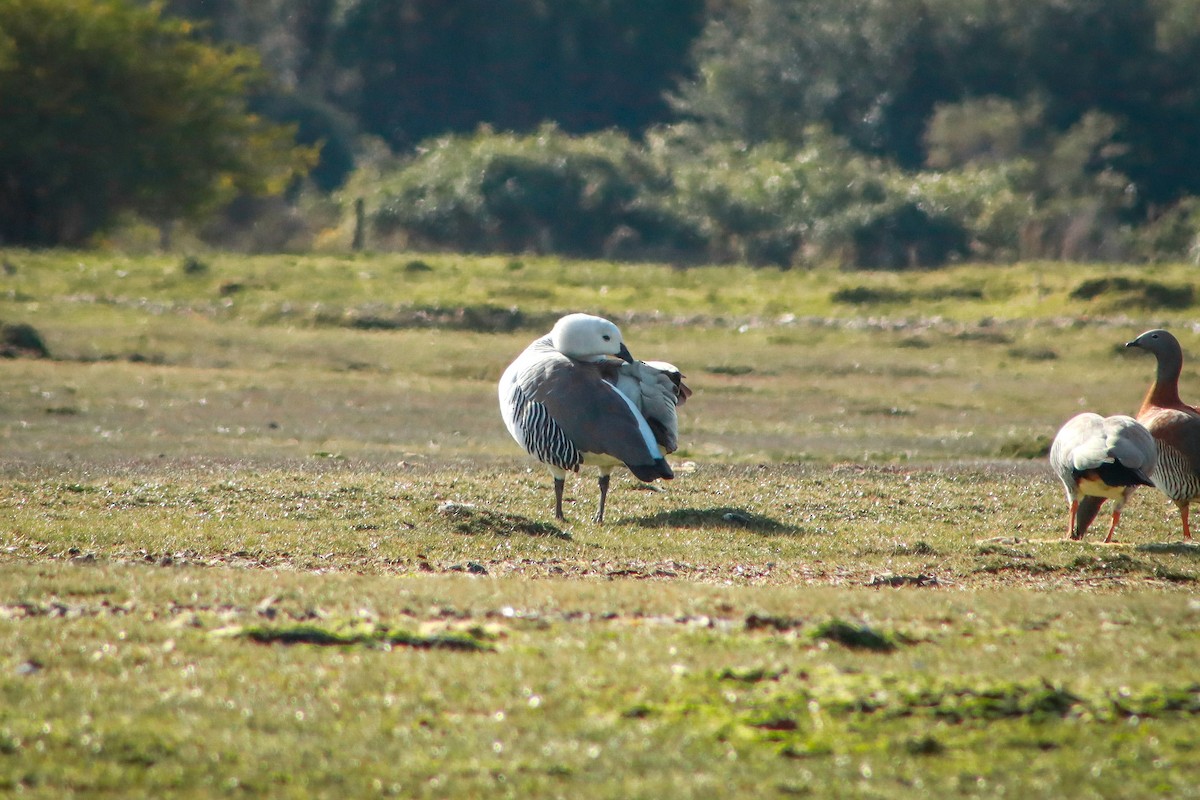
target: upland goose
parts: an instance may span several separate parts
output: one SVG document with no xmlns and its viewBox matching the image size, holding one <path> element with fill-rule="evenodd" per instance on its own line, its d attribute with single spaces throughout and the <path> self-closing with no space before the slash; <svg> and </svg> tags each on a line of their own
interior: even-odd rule
<svg viewBox="0 0 1200 800">
<path fill-rule="evenodd" d="M 1183 361 L 1182 349 L 1177 339 L 1166 330 L 1156 329 L 1145 332 L 1125 346 L 1146 349 L 1155 355 L 1157 362 L 1156 375 L 1137 414 L 1137 420 L 1151 432 L 1158 445 L 1158 456 L 1154 483 L 1179 509 L 1184 539 L 1190 541 L 1189 508 L 1191 502 L 1200 498 L 1200 411 L 1181 401 L 1178 387 Z"/>
<path fill-rule="evenodd" d="M 556 519 L 563 520 L 562 500 L 566 474 L 586 464 L 599 466 L 599 505 L 594 520 L 602 523 L 611 472 L 622 463 L 642 482 L 675 477 L 664 456 L 677 448 L 677 408 L 691 393 L 677 368 L 663 362 L 639 362 L 632 357 L 617 326 L 609 320 L 585 314 L 571 314 L 559 319 L 550 332 L 532 343 L 505 370 L 499 384 L 500 411 L 508 431 L 525 450 L 548 467 L 554 478 Z"/>
<path fill-rule="evenodd" d="M 1124 506 L 1139 485 L 1154 485 L 1151 479 L 1157 455 L 1156 443 L 1148 430 L 1131 417 L 1123 415 L 1105 417 L 1087 411 L 1071 418 L 1057 433 L 1050 451 L 1050 463 L 1064 485 L 1069 506 L 1068 538 L 1082 539 L 1106 499 L 1114 500 L 1112 520 L 1105 542 L 1111 542 Z"/>
</svg>

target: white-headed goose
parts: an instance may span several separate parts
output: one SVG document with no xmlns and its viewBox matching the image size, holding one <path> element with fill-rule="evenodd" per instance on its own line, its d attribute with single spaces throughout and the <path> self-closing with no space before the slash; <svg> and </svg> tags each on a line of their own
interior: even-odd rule
<svg viewBox="0 0 1200 800">
<path fill-rule="evenodd" d="M 586 464 L 599 466 L 599 506 L 594 520 L 602 522 L 611 472 L 622 463 L 642 482 L 675 477 L 664 455 L 677 449 L 677 408 L 690 394 L 678 369 L 666 363 L 634 361 L 615 323 L 599 317 L 573 313 L 558 320 L 551 332 L 530 344 L 503 373 L 498 387 L 501 415 L 510 434 L 527 452 L 546 465 L 554 477 L 556 519 L 563 519 L 562 500 L 566 474 Z"/>
<path fill-rule="evenodd" d="M 1123 415 L 1105 417 L 1088 411 L 1071 418 L 1057 433 L 1050 451 L 1050 463 L 1064 485 L 1069 505 L 1068 537 L 1081 540 L 1106 499 L 1114 500 L 1112 520 L 1105 542 L 1111 542 L 1125 504 L 1139 485 L 1150 485 L 1157 455 L 1156 443 L 1148 430 L 1131 417 Z"/>
<path fill-rule="evenodd" d="M 1182 349 L 1177 339 L 1166 330 L 1157 329 L 1145 332 L 1125 346 L 1146 349 L 1155 355 L 1157 362 L 1156 375 L 1137 414 L 1137 418 L 1153 435 L 1158 445 L 1158 458 L 1154 483 L 1179 509 L 1185 540 L 1192 540 L 1189 522 L 1189 504 L 1200 497 L 1200 411 L 1182 402 L 1179 395 L 1179 382 L 1183 361 Z"/>
</svg>

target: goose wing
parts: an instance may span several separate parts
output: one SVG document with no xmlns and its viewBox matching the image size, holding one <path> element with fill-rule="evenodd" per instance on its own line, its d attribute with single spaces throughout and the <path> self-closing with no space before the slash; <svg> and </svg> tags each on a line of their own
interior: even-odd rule
<svg viewBox="0 0 1200 800">
<path fill-rule="evenodd" d="M 1050 451 L 1050 464 L 1067 488 L 1069 497 L 1074 494 L 1075 475 L 1076 470 L 1093 468 L 1102 461 L 1103 447 L 1096 444 L 1103 441 L 1103 418 L 1098 414 L 1087 412 L 1074 416 L 1062 426 L 1056 435 Z M 1094 461 L 1092 467 L 1087 466 Z"/>
<path fill-rule="evenodd" d="M 645 362 L 635 361 L 620 365 L 615 386 L 626 396 L 630 398 L 646 420 L 654 435 L 655 440 L 665 453 L 671 453 L 678 449 L 678 425 L 677 406 L 682 404 L 692 392 L 682 381 L 682 375 L 677 368 L 664 362 Z"/>
<path fill-rule="evenodd" d="M 1154 485 L 1151 479 L 1158 456 L 1158 450 L 1154 438 L 1146 428 L 1131 417 L 1118 415 L 1106 418 L 1092 412 L 1085 412 L 1070 419 L 1058 432 L 1051 448 L 1050 461 L 1053 468 L 1067 488 L 1068 496 L 1073 496 L 1077 479 L 1089 473 L 1094 473 L 1107 484 L 1114 486 L 1141 484 Z"/>
<path fill-rule="evenodd" d="M 1158 453 L 1157 445 L 1150 431 L 1131 417 L 1120 415 L 1109 417 L 1103 420 L 1105 451 L 1109 457 L 1144 478 L 1148 482 L 1154 471 Z"/>
<path fill-rule="evenodd" d="M 512 394 L 520 405 L 521 435 L 518 439 L 542 444 L 541 450 L 554 450 L 556 455 L 569 450 L 571 456 L 560 461 L 543 460 L 566 469 L 577 469 L 585 453 L 603 454 L 619 460 L 632 468 L 662 461 L 650 426 L 631 400 L 615 388 L 617 365 L 577 361 L 554 352 L 522 365 L 512 378 Z M 541 458 L 537 452 L 526 444 L 526 449 Z"/>
</svg>

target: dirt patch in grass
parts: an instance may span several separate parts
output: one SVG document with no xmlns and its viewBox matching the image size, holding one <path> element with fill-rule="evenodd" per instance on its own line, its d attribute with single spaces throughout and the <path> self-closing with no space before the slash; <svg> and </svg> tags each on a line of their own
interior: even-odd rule
<svg viewBox="0 0 1200 800">
<path fill-rule="evenodd" d="M 519 309 L 485 305 L 450 307 L 435 306 L 417 307 L 399 307 L 388 309 L 373 309 L 368 307 L 348 312 L 344 321 L 348 327 L 365 330 L 391 330 L 413 328 L 432 328 L 491 333 L 510 332 L 523 329 L 550 328 L 559 315 L 553 313 L 533 314 Z"/>
<path fill-rule="evenodd" d="M 1013 439 L 1002 443 L 997 449 L 996 455 L 1002 458 L 1029 459 L 1040 459 L 1048 457 L 1054 438 L 1048 434 L 1024 439 Z"/>
<path fill-rule="evenodd" d="M 982 300 L 984 295 L 982 290 L 974 287 L 935 287 L 923 290 L 912 291 L 887 287 L 855 286 L 836 290 L 830 295 L 833 303 L 861 305 L 878 304 L 923 302 L 947 300 Z"/>
<path fill-rule="evenodd" d="M 915 575 L 893 574 L 874 575 L 866 585 L 873 587 L 888 587 L 892 588 L 905 587 L 914 587 L 929 588 L 942 586 L 943 582 L 939 580 L 937 576 L 923 573 Z"/>
<path fill-rule="evenodd" d="M 686 562 L 675 560 L 590 560 L 556 556 L 537 558 L 500 558 L 477 556 L 464 559 L 431 558 L 424 555 L 393 559 L 364 556 L 313 559 L 297 555 L 256 555 L 241 551 L 227 553 L 119 554 L 50 555 L 40 548 L 41 554 L 30 559 L 14 547 L 0 557 L 0 563 L 34 560 L 62 560 L 80 569 L 118 564 L 142 564 L 168 569 L 232 569 L 335 572 L 407 575 L 469 575 L 505 579 L 606 580 L 663 581 L 708 585 L 736 585 L 858 587 L 909 592 L 941 588 L 960 589 L 1019 589 L 1121 592 L 1142 586 L 1189 591 L 1200 581 L 1200 575 L 1166 564 L 1082 556 L 1057 564 L 1029 552 L 985 545 L 976 564 L 962 571 L 948 569 L 934 573 L 882 573 L 870 565 L 854 566 L 827 564 L 819 560 L 792 562 Z M 83 614 L 124 613 L 122 607 L 87 609 L 71 605 L 26 608 L 19 605 L 0 606 L 0 618 L 42 614 L 71 616 Z"/>
<path fill-rule="evenodd" d="M 490 636 L 480 628 L 461 631 L 444 631 L 427 634 L 392 628 L 378 624 L 334 624 L 294 623 L 296 624 L 254 625 L 219 629 L 213 632 L 213 636 L 245 639 L 262 644 L 341 646 L 405 647 L 419 649 L 441 649 L 471 652 L 484 652 L 494 649 L 488 640 Z"/>
<path fill-rule="evenodd" d="M 865 625 L 853 624 L 837 618 L 819 625 L 812 634 L 814 639 L 832 642 L 851 649 L 860 649 L 878 652 L 892 652 L 898 647 L 892 638 Z"/>
<path fill-rule="evenodd" d="M 50 353 L 40 333 L 31 325 L 24 323 L 8 324 L 3 322 L 0 326 L 0 358 L 12 359 L 17 358 L 50 358 Z"/>
<path fill-rule="evenodd" d="M 1087 280 L 1075 287 L 1070 293 L 1071 299 L 1084 300 L 1105 300 L 1125 306 L 1133 305 L 1145 308 L 1184 309 L 1190 307 L 1195 299 L 1193 286 L 1181 284 L 1169 284 L 1152 280 L 1122 276 L 1112 276 Z"/>
</svg>

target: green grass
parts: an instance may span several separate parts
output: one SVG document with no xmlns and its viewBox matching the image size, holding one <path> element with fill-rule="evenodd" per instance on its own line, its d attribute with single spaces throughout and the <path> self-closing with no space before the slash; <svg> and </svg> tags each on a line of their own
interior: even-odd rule
<svg viewBox="0 0 1200 800">
<path fill-rule="evenodd" d="M 436 255 L 341 258 L 198 256 L 206 268 L 184 271 L 183 259 L 4 251 L 0 321 L 35 324 L 54 358 L 3 362 L 0 412 L 0 794 L 35 797 L 827 797 L 1196 797 L 1200 548 L 1182 544 L 1174 508 L 1145 489 L 1127 506 L 1115 545 L 1102 545 L 1106 514 L 1084 542 L 1065 541 L 1066 502 L 1040 454 L 1064 419 L 1085 408 L 1111 413 L 1136 409 L 1154 366 L 1121 344 L 1149 326 L 1174 326 L 1190 355 L 1194 307 L 1162 296 L 1138 268 L 1044 264 L 893 274 L 707 269 Z M 648 490 L 618 473 L 603 526 L 590 522 L 598 493 L 592 473 L 568 481 L 566 524 L 553 521 L 550 476 L 520 457 L 497 417 L 494 383 L 507 361 L 561 312 L 580 309 L 617 316 L 635 355 L 674 360 L 696 392 L 682 411 L 678 479 Z M 1155 285 L 1188 284 L 1188 267 L 1156 267 Z M 1200 377 L 1187 361 L 1183 397 L 1200 395 Z"/>
<path fill-rule="evenodd" d="M 685 796 L 823 794 L 906 796 L 916 793 L 1055 795 L 1187 796 L 1196 783 L 1194 724 L 1200 697 L 1193 671 L 1197 614 L 1182 594 L 930 589 L 913 591 L 716 584 L 690 581 L 474 579 L 215 567 L 53 562 L 8 577 L 0 736 L 0 784 L 41 795 L 208 796 L 215 794 L 455 796 L 502 795 L 644 796 L 670 790 Z M 312 632 L 345 630 L 357 624 L 415 637 L 484 643 L 479 647 L 431 647 L 367 638 L 334 645 Z M 898 641 L 891 649 L 856 648 L 821 634 L 836 620 Z M 229 631 L 290 628 L 309 632 L 300 642 L 229 635 Z"/>
<path fill-rule="evenodd" d="M 1009 268 L 992 265 L 965 265 L 938 270 L 896 273 L 780 270 L 727 267 L 667 268 L 659 265 L 569 261 L 543 257 L 482 257 L 447 254 L 326 256 L 255 256 L 211 253 L 192 258 L 204 265 L 200 272 L 188 267 L 189 259 L 177 256 L 124 257 L 100 253 L 33 252 L 5 250 L 4 306 L 32 308 L 38 313 L 104 319 L 127 312 L 140 319 L 168 315 L 202 316 L 210 319 L 305 325 L 356 325 L 365 319 L 416 325 L 432 310 L 516 308 L 531 324 L 565 310 L 586 309 L 618 317 L 707 318 L 735 323 L 776 321 L 781 317 L 853 317 L 882 314 L 893 320 L 939 318 L 974 324 L 985 318 L 1028 321 L 1101 316 L 1185 315 L 1195 302 L 1191 289 L 1194 268 L 1184 264 L 1156 264 L 1150 279 L 1142 268 L 1041 262 Z"/>
</svg>

